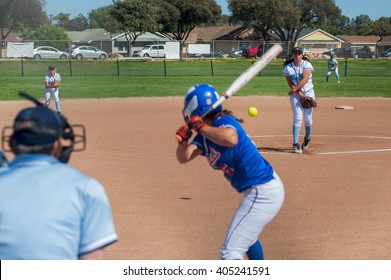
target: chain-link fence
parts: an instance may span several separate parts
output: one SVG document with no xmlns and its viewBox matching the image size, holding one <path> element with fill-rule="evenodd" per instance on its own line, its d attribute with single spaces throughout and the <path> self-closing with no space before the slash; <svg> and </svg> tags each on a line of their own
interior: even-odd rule
<svg viewBox="0 0 391 280">
<path fill-rule="evenodd" d="M 370 58 L 379 57 L 388 46 L 380 44 L 376 47 L 375 43 L 366 45 L 342 43 L 338 41 L 306 41 L 294 42 L 288 41 L 280 42 L 272 41 L 268 42 L 264 41 L 246 41 L 224 40 L 202 41 L 200 40 L 195 43 L 185 43 L 179 44 L 179 58 L 183 59 L 196 58 L 248 58 L 263 54 L 270 46 L 277 43 L 283 45 L 283 51 L 281 58 L 289 57 L 291 49 L 296 46 L 302 47 L 303 51 L 312 58 L 323 58 L 325 53 L 332 51 L 338 56 L 343 58 L 347 56 L 353 58 Z M 22 41 L 17 43 L 32 43 L 34 48 L 42 46 L 46 46 L 54 48 L 60 51 L 69 52 L 71 47 L 82 45 L 91 46 L 104 51 L 112 58 L 121 57 L 132 57 L 146 45 L 164 45 L 167 41 L 152 40 L 154 41 L 135 41 L 130 44 L 127 40 L 108 39 L 106 40 L 92 40 L 85 42 L 81 41 L 59 40 L 46 40 Z M 0 41 L 1 53 L 1 59 L 10 58 L 7 48 L 10 42 Z M 26 57 L 33 58 L 34 54 Z"/>
<path fill-rule="evenodd" d="M 38 60 L 19 58 L 21 59 L 4 60 L 0 60 L 0 72 L 3 77 L 29 77 L 42 76 L 48 68 L 49 64 L 54 65 L 62 76 L 84 77 L 89 76 L 197 76 L 236 76 L 240 74 L 251 65 L 254 61 L 253 59 L 193 59 L 173 60 L 161 59 L 154 60 L 150 59 L 124 59 L 120 58 L 103 60 Z M 338 59 L 340 75 L 347 76 L 366 76 L 391 77 L 391 59 L 368 60 L 360 59 Z M 278 59 L 273 61 L 259 74 L 266 76 L 281 76 L 284 60 Z M 311 62 L 315 69 L 314 75 L 323 75 L 327 68 L 327 61 L 324 59 L 312 59 Z"/>
</svg>

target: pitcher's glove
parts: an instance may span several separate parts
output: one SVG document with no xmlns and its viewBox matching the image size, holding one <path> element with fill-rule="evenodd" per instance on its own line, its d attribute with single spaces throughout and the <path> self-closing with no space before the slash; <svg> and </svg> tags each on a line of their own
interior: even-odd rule
<svg viewBox="0 0 391 280">
<path fill-rule="evenodd" d="M 316 108 L 317 107 L 317 103 L 315 99 L 307 96 L 304 96 L 300 98 L 300 100 L 301 104 L 304 109 L 312 108 Z"/>
</svg>

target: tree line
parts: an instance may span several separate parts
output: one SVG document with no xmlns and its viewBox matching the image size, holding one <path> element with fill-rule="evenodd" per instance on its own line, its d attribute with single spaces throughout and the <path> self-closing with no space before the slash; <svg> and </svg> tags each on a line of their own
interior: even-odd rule
<svg viewBox="0 0 391 280">
<path fill-rule="evenodd" d="M 378 35 L 380 41 L 386 36 L 391 34 L 391 17 L 382 17 L 374 21 L 370 19 L 368 15 L 360 15 L 351 19 L 341 14 L 341 9 L 331 0 L 227 0 L 231 15 L 223 15 L 221 8 L 214 0 L 199 0 L 195 1 L 183 0 L 129 0 L 115 1 L 110 5 L 91 10 L 87 16 L 80 14 L 72 19 L 69 13 L 60 13 L 56 15 L 47 15 L 44 10 L 45 0 L 0 0 L 0 40 L 4 41 L 11 31 L 20 33 L 25 40 L 69 40 L 66 31 L 80 31 L 90 28 L 103 28 L 112 33 L 124 33 L 129 45 L 128 52 L 132 43 L 139 36 L 147 32 L 159 32 L 176 41 L 185 42 L 194 27 L 223 24 L 236 24 L 253 31 L 247 38 L 235 37 L 231 39 L 271 40 L 271 33 L 276 34 L 281 41 L 290 41 L 295 42 L 303 29 L 308 27 L 323 30 L 333 35 Z"/>
</svg>

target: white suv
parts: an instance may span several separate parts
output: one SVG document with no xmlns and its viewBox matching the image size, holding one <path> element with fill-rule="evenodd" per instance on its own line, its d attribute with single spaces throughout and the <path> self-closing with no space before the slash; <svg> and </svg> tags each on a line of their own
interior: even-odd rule
<svg viewBox="0 0 391 280">
<path fill-rule="evenodd" d="M 165 56 L 165 45 L 146 45 L 145 47 L 138 51 L 135 51 L 133 54 L 134 57 L 153 57 L 164 58 Z"/>
</svg>

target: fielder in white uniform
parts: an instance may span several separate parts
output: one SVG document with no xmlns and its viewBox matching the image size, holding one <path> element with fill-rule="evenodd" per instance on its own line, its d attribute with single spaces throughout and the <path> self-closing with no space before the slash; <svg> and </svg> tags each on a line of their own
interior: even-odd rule
<svg viewBox="0 0 391 280">
<path fill-rule="evenodd" d="M 338 83 L 340 83 L 340 79 L 338 69 L 338 62 L 335 58 L 333 54 L 331 54 L 329 59 L 328 60 L 328 70 L 326 74 L 326 81 L 327 83 L 332 72 L 334 72 L 336 76 L 337 82 Z"/>
<path fill-rule="evenodd" d="M 48 69 L 49 71 L 44 78 L 44 89 L 45 107 L 49 107 L 50 103 L 50 99 L 52 95 L 53 96 L 56 106 L 57 111 L 60 115 L 61 111 L 59 95 L 59 89 L 61 78 L 60 74 L 56 72 L 56 68 L 52 65 L 50 65 Z"/>
</svg>

